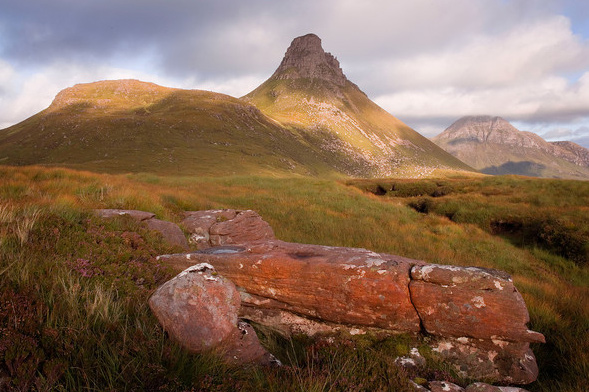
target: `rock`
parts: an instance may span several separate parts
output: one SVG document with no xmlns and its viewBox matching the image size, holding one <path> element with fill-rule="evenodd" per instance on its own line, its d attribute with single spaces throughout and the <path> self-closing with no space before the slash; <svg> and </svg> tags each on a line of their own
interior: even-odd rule
<svg viewBox="0 0 589 392">
<path fill-rule="evenodd" d="M 144 220 L 150 230 L 157 231 L 162 234 L 163 239 L 172 245 L 176 245 L 184 249 L 189 250 L 188 242 L 183 232 L 178 225 L 173 223 L 153 218 L 152 219 Z"/>
<path fill-rule="evenodd" d="M 254 330 L 246 323 L 238 323 L 238 313 L 240 306 L 240 298 L 234 284 L 227 279 L 217 274 L 213 267 L 205 263 L 201 263 L 188 268 L 156 290 L 149 300 L 149 305 L 160 323 L 172 338 L 185 348 L 192 352 L 215 350 L 219 352 L 227 362 L 238 364 L 254 362 L 269 363 L 272 357 L 259 343 Z"/>
<path fill-rule="evenodd" d="M 219 222 L 210 227 L 210 241 L 213 246 L 219 246 L 245 243 L 266 240 L 270 240 L 275 238 L 274 233 L 270 225 L 266 222 L 254 211 L 249 210 L 245 211 L 239 211 L 233 219 Z"/>
<path fill-rule="evenodd" d="M 392 255 L 380 254 L 361 249 L 295 244 L 274 240 L 268 240 L 234 246 L 222 246 L 191 253 L 159 256 L 159 259 L 179 270 L 195 263 L 209 263 L 238 286 L 242 302 L 240 316 L 272 328 L 286 335 L 301 333 L 312 335 L 343 330 L 353 334 L 371 332 L 382 335 L 423 332 L 429 335 L 429 346 L 442 360 L 451 364 L 464 377 L 487 380 L 491 382 L 525 384 L 535 381 L 538 375 L 536 360 L 530 348 L 530 342 L 544 342 L 543 335 L 526 329 L 529 318 L 524 301 L 506 273 L 482 268 L 433 265 Z M 397 361 L 415 362 L 415 358 L 407 357 Z"/>
<path fill-rule="evenodd" d="M 399 357 L 395 359 L 394 363 L 405 368 L 411 369 L 412 368 L 424 367 L 426 365 L 426 361 L 424 357 L 420 354 L 417 348 L 412 348 L 407 356 Z"/>
<path fill-rule="evenodd" d="M 113 218 L 119 216 L 129 216 L 135 220 L 140 222 L 155 217 L 155 214 L 148 212 L 136 210 L 112 209 L 96 209 L 94 211 L 96 215 L 102 218 L 108 219 Z"/>
<path fill-rule="evenodd" d="M 237 327 L 238 327 L 234 335 L 225 346 L 225 351 L 223 355 L 227 362 L 234 364 L 255 363 L 263 365 L 276 366 L 282 366 L 281 362 L 261 346 L 256 333 L 251 325 L 243 321 L 239 321 Z"/>
<path fill-rule="evenodd" d="M 129 216 L 138 222 L 146 223 L 150 230 L 157 231 L 162 234 L 164 240 L 173 245 L 179 246 L 186 250 L 189 250 L 188 242 L 179 226 L 171 222 L 155 219 L 155 214 L 148 212 L 136 210 L 106 209 L 98 209 L 94 211 L 97 216 L 105 219 L 109 219 L 120 216 Z"/>
<path fill-rule="evenodd" d="M 495 386 L 480 382 L 478 382 L 468 386 L 465 390 L 465 392 L 528 392 L 527 390 L 517 387 Z"/>
<path fill-rule="evenodd" d="M 273 240 L 268 242 L 249 244 L 239 247 L 220 247 L 187 254 L 159 256 L 167 263 L 180 270 L 193 263 L 210 263 L 223 275 L 230 279 L 239 287 L 242 294 L 243 306 L 284 311 L 300 317 L 353 326 L 378 328 L 390 331 L 420 332 L 420 322 L 409 296 L 409 271 L 415 261 L 396 256 L 384 255 L 361 249 L 296 244 Z M 254 321 L 271 326 L 272 319 Z"/>
<path fill-rule="evenodd" d="M 414 391 L 419 392 L 430 392 L 430 390 L 426 388 L 421 385 L 418 384 L 411 380 L 409 381 L 414 390 Z"/>
<path fill-rule="evenodd" d="M 307 34 L 307 35 L 295 38 L 287 50 L 281 63 L 273 76 L 282 79 L 297 79 L 302 78 L 319 79 L 333 83 L 339 86 L 345 86 L 347 79 L 343 73 L 338 60 L 331 53 L 327 53 L 322 49 L 321 40 L 316 34 Z"/>
<path fill-rule="evenodd" d="M 484 339 L 475 339 L 463 337 L 459 338 L 449 338 L 443 337 L 430 343 L 433 352 L 437 354 L 446 362 L 452 364 L 461 376 L 476 379 L 484 379 L 497 382 L 520 384 L 527 384 L 536 380 L 538 375 L 538 369 L 535 358 L 527 342 L 513 342 Z"/>
<path fill-rule="evenodd" d="M 465 392 L 501 392 L 501 390 L 497 387 L 484 383 L 480 382 L 476 382 L 478 383 L 470 384 L 465 390 Z"/>
<path fill-rule="evenodd" d="M 413 301 L 426 331 L 433 335 L 449 337 L 466 337 L 523 342 L 545 342 L 542 334 L 528 330 L 529 315 L 524 301 L 507 274 L 499 271 L 472 267 L 461 267 L 430 264 L 412 267 L 411 275 L 412 279 L 410 287 Z"/>
<path fill-rule="evenodd" d="M 196 246 L 197 249 L 205 249 L 215 246 L 274 239 L 275 237 L 271 226 L 260 217 L 256 212 L 249 210 L 244 211 L 227 209 L 227 210 L 190 211 L 186 213 L 181 225 L 190 233 L 190 243 Z"/>
<path fill-rule="evenodd" d="M 464 392 L 464 388 L 450 382 L 444 381 L 431 381 L 429 384 L 430 391 L 433 392 Z"/>
<path fill-rule="evenodd" d="M 149 300 L 149 305 L 163 327 L 173 339 L 189 350 L 195 352 L 200 352 L 218 346 L 236 333 L 240 303 L 240 298 L 235 286 L 230 280 L 217 275 L 213 267 L 205 263 L 201 263 L 188 268 L 156 290 Z"/>
</svg>

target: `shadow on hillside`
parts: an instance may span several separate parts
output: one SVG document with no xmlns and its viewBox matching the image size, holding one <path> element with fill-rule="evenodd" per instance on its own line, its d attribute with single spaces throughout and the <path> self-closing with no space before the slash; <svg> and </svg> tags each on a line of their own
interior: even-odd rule
<svg viewBox="0 0 589 392">
<path fill-rule="evenodd" d="M 500 175 L 511 174 L 529 176 L 540 177 L 545 169 L 547 169 L 545 165 L 530 161 L 521 161 L 519 162 L 509 161 L 499 166 L 491 166 L 481 169 L 480 171 L 485 174 L 496 175 Z"/>
</svg>

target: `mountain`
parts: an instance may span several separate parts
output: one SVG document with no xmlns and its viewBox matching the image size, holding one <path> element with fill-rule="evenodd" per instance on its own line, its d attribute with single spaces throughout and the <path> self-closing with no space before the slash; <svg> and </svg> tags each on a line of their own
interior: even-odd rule
<svg viewBox="0 0 589 392">
<path fill-rule="evenodd" d="M 514 174 L 543 177 L 582 179 L 589 179 L 589 150 L 571 142 L 557 142 L 549 143 L 536 134 L 529 132 L 520 131 L 501 117 L 481 116 L 467 116 L 459 119 L 432 140 L 441 147 L 461 160 L 484 173 L 491 174 Z"/>
<path fill-rule="evenodd" d="M 293 174 L 319 176 L 353 176 L 366 177 L 394 175 L 421 176 L 437 170 L 473 170 L 371 102 L 355 85 L 347 80 L 335 58 L 321 49 L 321 41 L 316 35 L 308 35 L 294 40 L 273 76 L 250 94 L 240 99 L 209 91 L 174 89 L 134 80 L 104 81 L 77 85 L 60 92 L 48 108 L 20 123 L 0 131 L 0 164 L 61 166 L 101 172 L 151 172 L 161 174 L 202 175 L 259 174 L 269 175 Z"/>
<path fill-rule="evenodd" d="M 163 174 L 194 174 L 209 175 L 259 173 L 296 173 L 316 175 L 335 173 L 333 169 L 299 143 L 297 139 L 253 106 L 230 96 L 206 91 L 173 89 L 133 80 L 118 80 L 76 85 L 59 93 L 49 108 L 18 124 L 0 132 L 0 163 L 16 165 L 39 164 L 53 166 L 63 166 L 101 172 L 151 172 Z"/>
<path fill-rule="evenodd" d="M 341 156 L 340 161 L 334 163 L 338 169 L 351 175 L 369 177 L 404 176 L 420 176 L 439 169 L 473 170 L 439 148 L 433 143 L 375 104 L 354 83 L 350 82 L 344 74 L 337 59 L 323 50 L 320 38 L 312 33 L 294 39 L 279 66 L 272 76 L 261 85 L 243 98 L 311 145 L 316 146 L 326 154 L 335 154 Z"/>
</svg>

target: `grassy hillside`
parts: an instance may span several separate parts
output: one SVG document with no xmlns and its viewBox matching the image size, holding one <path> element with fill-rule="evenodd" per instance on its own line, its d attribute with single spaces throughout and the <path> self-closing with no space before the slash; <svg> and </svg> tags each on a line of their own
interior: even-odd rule
<svg viewBox="0 0 589 392">
<path fill-rule="evenodd" d="M 530 310 L 531 328 L 546 335 L 547 345 L 534 345 L 540 369 L 540 380 L 526 388 L 532 391 L 584 391 L 589 370 L 589 276 L 587 263 L 538 241 L 519 242 L 503 232 L 496 233 L 484 222 L 497 222 L 500 216 L 543 219 L 546 212 L 565 223 L 560 227 L 583 236 L 587 235 L 589 183 L 511 177 L 483 178 L 458 177 L 420 181 L 382 181 L 349 185 L 339 181 L 307 178 L 227 177 L 213 178 L 161 177 L 150 174 L 110 175 L 35 167 L 0 167 L 0 377 L 17 390 L 132 390 L 371 391 L 375 390 L 408 391 L 407 377 L 439 377 L 463 383 L 441 364 L 431 363 L 418 374 L 410 374 L 391 363 L 392 356 L 406 353 L 412 343 L 403 336 L 380 343 L 367 339 L 331 347 L 300 340 L 286 342 L 260 329 L 264 343 L 288 365 L 278 369 L 235 369 L 224 366 L 209 355 L 190 355 L 168 340 L 147 307 L 147 298 L 156 287 L 170 277 L 170 270 L 156 262 L 155 255 L 174 251 L 155 234 L 127 219 L 101 221 L 90 214 L 92 208 L 130 208 L 156 212 L 158 217 L 178 222 L 183 211 L 216 208 L 249 208 L 257 210 L 272 225 L 279 239 L 298 242 L 360 247 L 438 263 L 498 268 L 511 273 Z"/>
<path fill-rule="evenodd" d="M 41 164 L 51 166 L 60 166 L 108 173 L 145 172 L 177 175 L 286 174 L 319 175 L 323 176 L 338 175 L 338 170 L 333 167 L 334 159 L 339 159 L 345 167 L 345 156 L 333 158 L 320 155 L 307 143 L 288 132 L 253 106 L 230 96 L 206 91 L 172 89 L 137 81 L 109 81 L 78 85 L 59 94 L 49 108 L 15 126 L 0 131 L 0 163 L 16 165 Z"/>
<path fill-rule="evenodd" d="M 355 84 L 346 81 L 345 86 L 337 86 L 324 80 L 307 78 L 289 79 L 278 78 L 273 76 L 242 99 L 253 104 L 262 111 L 305 139 L 310 140 L 326 152 L 338 150 L 346 153 L 357 161 L 356 167 L 349 175 L 368 177 L 382 176 L 424 177 L 440 169 L 448 169 L 472 171 L 473 169 L 443 150 L 371 101 Z"/>
<path fill-rule="evenodd" d="M 302 102 L 287 114 L 295 121 L 282 124 L 261 111 L 250 103 L 225 95 L 206 91 L 173 89 L 134 80 L 118 80 L 76 85 L 59 93 L 49 108 L 18 124 L 0 131 L 0 164 L 56 166 L 107 173 L 148 172 L 163 175 L 300 175 L 326 177 L 358 176 L 367 177 L 389 172 L 394 165 L 398 175 L 415 177 L 430 175 L 440 169 L 469 170 L 466 166 L 428 141 L 376 106 L 358 90 L 351 89 L 349 101 L 356 113 L 353 118 L 346 115 L 344 107 L 334 116 L 319 107 L 308 107 L 305 96 L 292 95 Z M 393 162 L 370 140 L 354 129 L 348 133 L 351 121 L 379 135 L 378 143 L 392 146 L 400 151 Z M 301 116 L 319 128 L 310 133 L 294 125 Z M 420 147 L 427 142 L 428 148 Z"/>
</svg>

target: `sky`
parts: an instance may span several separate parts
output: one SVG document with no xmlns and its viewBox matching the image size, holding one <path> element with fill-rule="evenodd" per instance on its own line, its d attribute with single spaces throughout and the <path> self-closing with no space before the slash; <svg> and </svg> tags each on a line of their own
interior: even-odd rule
<svg viewBox="0 0 589 392">
<path fill-rule="evenodd" d="M 589 1 L 577 0 L 179 0 L 0 0 L 0 129 L 13 125 L 46 108 L 58 92 L 75 84 L 111 79 L 133 78 L 171 87 L 210 90 L 238 97 L 245 95 L 267 79 L 278 66 L 293 38 L 313 32 L 322 39 L 323 48 L 337 57 L 346 76 L 379 105 L 425 136 L 433 137 L 464 115 L 501 116 L 523 131 L 533 131 L 548 140 L 570 140 L 589 148 Z"/>
</svg>

